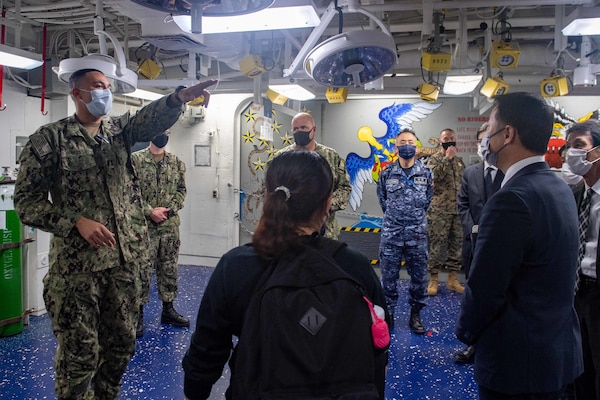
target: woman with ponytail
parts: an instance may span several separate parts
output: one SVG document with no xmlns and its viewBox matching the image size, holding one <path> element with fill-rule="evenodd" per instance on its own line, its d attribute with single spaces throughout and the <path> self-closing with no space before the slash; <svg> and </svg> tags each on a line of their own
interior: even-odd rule
<svg viewBox="0 0 600 400">
<path fill-rule="evenodd" d="M 266 173 L 263 212 L 253 236 L 252 244 L 234 248 L 221 258 L 208 283 L 199 308 L 195 331 L 183 360 L 183 366 L 185 373 L 184 392 L 187 399 L 207 399 L 215 382 L 221 377 L 224 365 L 230 358 L 235 359 L 235 350 L 232 344 L 232 336 L 240 337 L 244 329 L 244 315 L 263 274 L 277 261 L 287 257 L 294 258 L 308 246 L 318 248 L 325 239 L 319 233 L 328 217 L 333 186 L 332 172 L 326 160 L 315 152 L 298 150 L 284 153 L 272 160 Z M 367 296 L 376 304 L 385 304 L 380 282 L 366 257 L 357 251 L 344 245 L 332 256 L 338 265 L 364 288 Z M 377 389 L 382 400 L 386 358 L 385 352 L 381 352 L 374 374 L 378 382 Z M 226 399 L 232 399 L 232 389 L 231 385 L 226 394 Z M 237 381 L 232 373 L 231 382 Z"/>
</svg>

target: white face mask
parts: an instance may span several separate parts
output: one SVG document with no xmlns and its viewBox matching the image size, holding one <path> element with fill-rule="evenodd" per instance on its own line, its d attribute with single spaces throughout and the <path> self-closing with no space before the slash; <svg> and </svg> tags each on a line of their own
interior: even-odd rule
<svg viewBox="0 0 600 400">
<path fill-rule="evenodd" d="M 84 103 L 90 113 L 94 116 L 98 118 L 108 114 L 112 106 L 112 99 L 113 101 L 112 93 L 110 89 L 99 89 L 91 90 L 79 89 L 81 90 L 89 92 L 91 95 L 92 100 L 88 103 Z"/>
<path fill-rule="evenodd" d="M 484 158 L 484 157 L 482 149 L 481 143 L 477 143 L 477 154 L 483 162 Z"/>
<path fill-rule="evenodd" d="M 581 176 L 573 173 L 570 168 L 568 163 L 564 162 L 562 165 L 561 172 L 562 179 L 569 185 L 574 185 L 578 183 L 582 178 Z"/>
<path fill-rule="evenodd" d="M 485 134 L 482 139 L 480 146 L 477 147 L 481 149 L 481 156 L 483 160 L 487 161 L 489 165 L 497 167 L 498 156 L 499 152 L 507 145 L 504 144 L 501 148 L 494 152 L 493 153 L 489 147 L 491 138 L 495 136 L 500 133 L 506 129 L 506 127 L 504 127 L 491 134 Z"/>
<path fill-rule="evenodd" d="M 588 153 L 596 149 L 597 147 L 589 150 L 581 149 L 569 148 L 566 157 L 568 165 L 572 173 L 577 175 L 582 176 L 586 175 L 592 167 L 594 163 L 600 159 L 600 158 L 589 162 L 586 158 Z"/>
</svg>

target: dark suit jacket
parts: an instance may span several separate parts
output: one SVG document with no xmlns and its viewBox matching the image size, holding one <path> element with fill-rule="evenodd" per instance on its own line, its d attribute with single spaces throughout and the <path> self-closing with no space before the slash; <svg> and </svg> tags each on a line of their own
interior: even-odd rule
<svg viewBox="0 0 600 400">
<path fill-rule="evenodd" d="M 573 304 L 578 248 L 578 227 L 576 205 L 570 188 L 551 171 L 545 162 L 530 164 L 521 170 L 485 204 L 479 223 L 479 231 L 469 278 L 466 285 L 456 329 L 457 338 L 467 344 L 476 344 L 474 376 L 479 385 L 495 391 L 512 394 L 557 391 L 575 379 L 583 370 L 579 325 Z"/>
<path fill-rule="evenodd" d="M 586 187 L 583 180 L 578 183 L 578 184 L 569 186 L 572 188 L 575 198 L 578 211 L 586 190 Z M 600 276 L 598 273 L 598 265 L 600 265 L 600 234 L 599 239 L 597 250 L 598 249 L 596 257 L 596 277 Z M 600 279 L 597 279 L 596 283 L 600 288 Z"/>
<path fill-rule="evenodd" d="M 472 244 L 471 238 L 472 227 L 478 224 L 480 216 L 486 201 L 485 185 L 484 180 L 484 163 L 480 162 L 465 169 L 461 181 L 461 186 L 457 198 L 458 213 L 460 215 L 463 232 L 462 253 L 461 261 L 467 276 L 472 256 Z M 500 187 L 501 183 L 501 179 L 495 179 L 493 189 L 495 193 Z"/>
</svg>

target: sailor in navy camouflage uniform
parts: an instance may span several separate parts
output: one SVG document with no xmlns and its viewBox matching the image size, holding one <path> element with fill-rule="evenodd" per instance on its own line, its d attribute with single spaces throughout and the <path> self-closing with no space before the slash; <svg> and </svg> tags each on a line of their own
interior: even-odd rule
<svg viewBox="0 0 600 400">
<path fill-rule="evenodd" d="M 411 308 L 410 326 L 414 333 L 422 334 L 426 331 L 420 319 L 420 309 L 425 306 L 427 283 L 427 265 L 428 253 L 426 212 L 432 198 L 433 188 L 433 177 L 428 167 L 415 157 L 417 139 L 415 133 L 405 129 L 397 136 L 395 153 L 399 155 L 398 161 L 391 163 L 381 172 L 377 186 L 377 195 L 384 214 L 379 256 L 384 292 L 388 309 L 393 317 L 399 296 L 397 287 L 401 262 L 405 261 L 410 280 L 409 293 L 409 303 Z"/>
</svg>

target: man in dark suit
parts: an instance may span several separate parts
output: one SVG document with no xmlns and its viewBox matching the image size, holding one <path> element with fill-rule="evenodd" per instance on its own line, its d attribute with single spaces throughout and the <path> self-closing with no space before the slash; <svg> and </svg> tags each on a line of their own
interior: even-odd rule
<svg viewBox="0 0 600 400">
<path fill-rule="evenodd" d="M 597 269 L 600 262 L 599 244 L 600 220 L 600 162 L 596 162 L 600 157 L 600 124 L 595 120 L 589 120 L 572 126 L 567 131 L 567 162 L 571 171 L 575 174 L 583 177 L 583 181 L 573 187 L 581 222 L 580 230 L 579 277 L 575 300 L 575 306 L 580 320 L 584 360 L 584 373 L 574 381 L 576 399 L 600 399 L 600 289 Z M 583 225 L 584 217 L 587 217 L 587 223 Z"/>
<path fill-rule="evenodd" d="M 460 189 L 457 198 L 457 204 L 463 232 L 462 253 L 462 264 L 465 269 L 465 276 L 468 278 L 472 256 L 472 252 L 477 235 L 479 220 L 482 210 L 488 198 L 492 196 L 500 187 L 504 175 L 496 166 L 490 165 L 487 161 L 482 161 L 465 169 L 462 177 Z M 472 363 L 474 359 L 475 346 L 470 345 L 465 348 L 454 355 L 454 362 L 463 364 Z M 484 123 L 475 135 L 478 143 L 478 153 L 481 157 L 480 151 L 481 141 L 487 129 L 488 124 Z"/>
<path fill-rule="evenodd" d="M 568 186 L 552 172 L 543 159 L 553 127 L 553 111 L 538 97 L 525 93 L 510 93 L 495 97 L 488 128 L 482 142 L 482 154 L 487 162 L 498 167 L 505 175 L 502 188 L 487 201 L 480 216 L 477 240 L 456 329 L 456 337 L 467 345 L 476 345 L 474 377 L 479 386 L 479 395 L 481 400 L 516 399 L 557 400 L 566 385 L 574 380 L 583 370 L 579 325 L 574 307 L 574 294 L 578 247 L 578 228 L 576 204 Z"/>
</svg>

